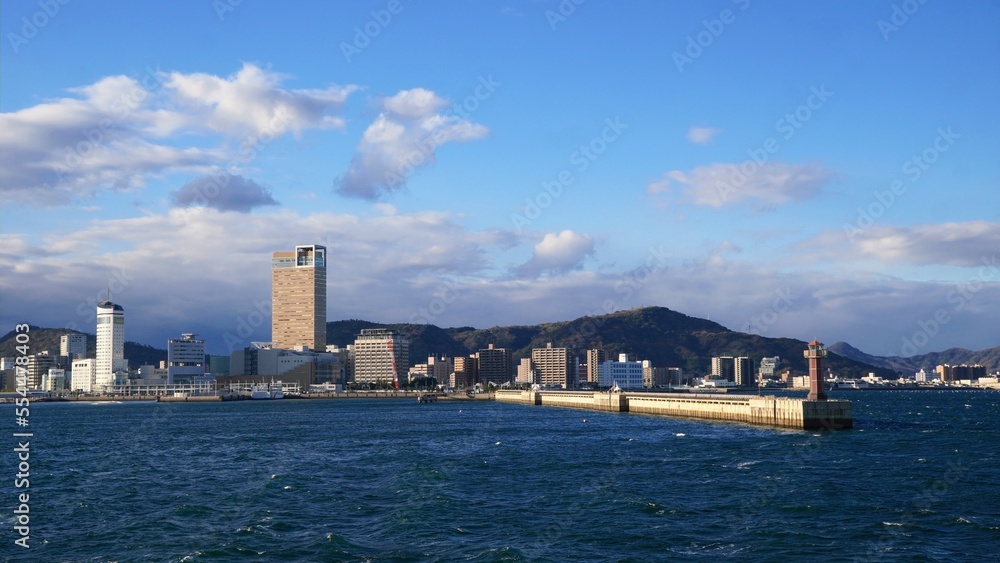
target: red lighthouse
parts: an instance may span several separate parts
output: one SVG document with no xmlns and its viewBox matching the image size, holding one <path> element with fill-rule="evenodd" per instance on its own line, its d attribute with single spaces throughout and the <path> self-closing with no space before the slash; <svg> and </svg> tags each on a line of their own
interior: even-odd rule
<svg viewBox="0 0 1000 563">
<path fill-rule="evenodd" d="M 822 359 L 827 356 L 827 352 L 822 344 L 817 339 L 808 344 L 808 350 L 804 351 L 804 357 L 809 360 L 810 391 L 806 400 L 815 401 L 823 401 L 828 400 L 824 388 L 822 369 Z"/>
</svg>

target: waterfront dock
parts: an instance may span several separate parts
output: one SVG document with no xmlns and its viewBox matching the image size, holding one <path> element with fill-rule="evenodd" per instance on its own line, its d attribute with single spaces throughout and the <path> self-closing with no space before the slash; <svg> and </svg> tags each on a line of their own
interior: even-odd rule
<svg viewBox="0 0 1000 563">
<path fill-rule="evenodd" d="M 853 428 L 853 421 L 850 400 L 812 400 L 784 397 L 722 394 L 636 393 L 615 393 L 583 391 L 540 391 L 500 390 L 495 395 L 496 401 L 532 405 L 564 407 L 615 412 L 626 412 L 740 423 L 803 430 L 836 430 Z"/>
<path fill-rule="evenodd" d="M 160 395 L 156 397 L 156 402 L 216 402 L 247 399 L 248 397 L 229 395 L 224 396 L 220 395 L 194 395 L 190 396 L 186 395 L 175 396 L 167 395 Z"/>
</svg>

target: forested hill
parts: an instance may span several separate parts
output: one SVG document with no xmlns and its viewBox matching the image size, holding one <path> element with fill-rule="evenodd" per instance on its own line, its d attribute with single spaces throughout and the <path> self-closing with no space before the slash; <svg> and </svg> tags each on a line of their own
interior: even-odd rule
<svg viewBox="0 0 1000 563">
<path fill-rule="evenodd" d="M 545 346 L 550 342 L 556 347 L 570 347 L 573 354 L 583 355 L 585 349 L 604 348 L 610 358 L 617 358 L 619 353 L 628 353 L 633 359 L 650 359 L 655 367 L 682 367 L 687 373 L 698 374 L 708 373 L 712 356 L 748 356 L 757 361 L 766 356 L 781 356 L 782 365 L 803 373 L 808 367 L 802 353 L 806 346 L 806 341 L 784 338 L 770 338 L 732 331 L 717 323 L 683 314 L 663 307 L 647 307 L 598 316 L 582 317 L 574 320 L 521 326 L 508 326 L 479 329 L 470 327 L 442 328 L 431 325 L 399 324 L 383 324 L 360 320 L 335 321 L 328 324 L 328 342 L 342 345 L 351 344 L 362 328 L 391 328 L 399 331 L 410 340 L 410 362 L 423 362 L 429 354 L 464 355 L 492 345 L 513 350 L 515 360 L 529 356 L 532 348 Z M 831 353 L 827 365 L 844 376 L 862 376 L 872 372 L 887 378 L 896 377 L 893 371 Z"/>
</svg>

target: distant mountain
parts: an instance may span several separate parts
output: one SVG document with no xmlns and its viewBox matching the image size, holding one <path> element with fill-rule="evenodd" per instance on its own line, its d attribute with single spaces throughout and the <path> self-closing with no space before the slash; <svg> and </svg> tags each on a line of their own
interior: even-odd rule
<svg viewBox="0 0 1000 563">
<path fill-rule="evenodd" d="M 362 329 L 377 328 L 386 328 L 396 330 L 409 340 L 410 364 L 425 362 L 429 355 L 445 355 L 451 357 L 470 354 L 468 350 L 463 344 L 456 341 L 446 330 L 433 325 L 411 324 L 384 324 L 361 320 L 353 319 L 327 323 L 327 343 L 342 346 L 352 344 Z"/>
<path fill-rule="evenodd" d="M 62 335 L 73 333 L 86 335 L 87 357 L 95 357 L 96 343 L 96 335 L 68 329 L 57 329 L 36 327 L 32 326 L 29 333 L 30 339 L 29 344 L 31 353 L 46 351 L 53 355 L 58 355 L 60 348 L 60 339 Z M 127 341 L 124 344 L 124 357 L 129 360 L 130 366 L 135 367 L 143 365 L 157 365 L 162 360 L 167 360 L 167 351 L 143 344 Z M 8 358 L 20 355 L 15 348 L 17 344 L 15 340 L 16 333 L 12 331 L 0 338 L 0 357 Z"/>
<path fill-rule="evenodd" d="M 827 348 L 832 352 L 865 363 L 891 370 L 908 375 L 923 369 L 930 373 L 937 365 L 944 364 L 958 365 L 963 364 L 981 364 L 989 370 L 1000 369 L 1000 346 L 974 351 L 961 348 L 953 348 L 940 352 L 934 352 L 910 357 L 890 356 L 886 357 L 870 355 L 844 342 L 838 342 Z"/>
<path fill-rule="evenodd" d="M 781 366 L 804 374 L 807 365 L 802 353 L 807 345 L 804 341 L 787 338 L 770 338 L 732 331 L 714 322 L 690 316 L 662 307 L 646 307 L 597 316 L 588 316 L 569 321 L 479 329 L 471 327 L 442 328 L 432 325 L 400 323 L 386 324 L 355 319 L 329 322 L 327 326 L 327 343 L 342 345 L 351 344 L 363 328 L 390 328 L 400 331 L 410 342 L 410 363 L 420 363 L 433 354 L 452 356 L 467 355 L 492 344 L 512 350 L 516 361 L 529 356 L 533 347 L 545 347 L 549 341 L 558 347 L 568 347 L 574 355 L 582 355 L 586 349 L 603 348 L 611 359 L 624 352 L 639 360 L 649 359 L 657 367 L 682 367 L 686 373 L 698 375 L 709 373 L 711 357 L 723 355 L 748 356 L 758 363 L 762 357 L 781 356 Z M 923 368 L 929 371 L 939 363 L 980 363 L 990 369 L 1000 368 L 1000 346 L 976 352 L 957 348 L 910 358 L 872 356 L 842 341 L 827 347 L 831 353 L 825 365 L 842 376 L 857 377 L 873 373 L 891 379 Z M 166 350 L 126 341 L 124 354 L 132 366 L 158 363 L 166 358 Z M 31 351 L 49 350 L 58 354 L 60 335 L 76 331 L 31 327 Z M 0 357 L 16 357 L 14 334 L 13 330 L 0 339 Z M 83 333 L 87 336 L 88 356 L 93 356 L 96 340 L 95 335 Z"/>
<path fill-rule="evenodd" d="M 552 342 L 554 346 L 571 348 L 573 354 L 582 355 L 585 350 L 596 347 L 605 349 L 609 358 L 616 358 L 621 353 L 627 353 L 637 359 L 648 359 L 657 367 L 682 367 L 687 373 L 704 374 L 709 372 L 711 357 L 723 355 L 748 356 L 757 361 L 766 356 L 781 356 L 783 366 L 804 373 L 807 365 L 802 353 L 808 345 L 804 341 L 785 338 L 769 338 L 732 331 L 714 322 L 689 316 L 661 307 L 647 307 L 598 316 L 581 317 L 575 320 L 527 326 L 511 326 L 480 329 L 465 327 L 442 329 L 432 325 L 382 324 L 358 320 L 328 322 L 328 342 L 343 345 L 352 343 L 362 328 L 390 328 L 398 330 L 410 340 L 410 363 L 424 362 L 428 354 L 466 355 L 491 345 L 513 350 L 515 359 L 530 357 L 531 349 Z M 831 353 L 826 365 L 842 375 L 858 377 L 873 372 L 884 377 L 895 377 L 894 371 Z"/>
</svg>

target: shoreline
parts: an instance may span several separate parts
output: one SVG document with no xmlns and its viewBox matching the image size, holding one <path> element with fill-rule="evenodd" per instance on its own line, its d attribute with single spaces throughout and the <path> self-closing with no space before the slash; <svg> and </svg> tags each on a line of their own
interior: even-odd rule
<svg viewBox="0 0 1000 563">
<path fill-rule="evenodd" d="M 427 392 L 399 391 L 387 392 L 364 391 L 360 392 L 289 394 L 280 400 L 313 400 L 328 399 L 332 400 L 355 399 L 416 399 L 422 396 L 432 395 L 436 401 L 449 402 L 453 401 L 466 402 L 491 401 L 495 400 L 495 393 L 481 393 L 471 396 L 465 393 L 444 394 Z M 102 395 L 98 396 L 46 396 L 28 397 L 32 403 L 81 402 L 227 402 L 251 400 L 248 396 L 224 395 L 209 395 L 178 397 L 163 395 Z M 998 387 L 941 386 L 943 387 L 883 387 L 828 389 L 827 392 L 910 391 L 953 391 L 957 392 L 1000 391 Z M 790 392 L 808 392 L 807 388 L 788 388 L 786 389 L 767 389 L 758 394 L 764 396 Z M 724 396 L 738 394 L 751 395 L 755 389 L 742 389 L 742 393 L 735 390 L 728 392 L 710 391 L 706 393 Z M 21 395 L 12 392 L 12 396 L 0 397 L 0 404 L 13 404 Z M 640 390 L 629 392 L 638 395 L 657 392 Z M 704 390 L 692 390 L 687 393 L 705 393 Z"/>
<path fill-rule="evenodd" d="M 406 399 L 413 400 L 423 396 L 433 396 L 436 401 L 476 402 L 494 400 L 494 393 L 482 393 L 472 396 L 463 393 L 443 394 L 420 392 L 399 391 L 390 393 L 368 392 L 318 393 L 295 395 L 286 395 L 281 399 L 265 399 L 256 401 L 280 400 L 365 399 Z M 32 403 L 82 402 L 86 403 L 99 402 L 217 402 L 254 401 L 247 396 L 227 395 L 207 395 L 178 397 L 163 395 L 132 395 L 116 396 L 103 395 L 99 396 L 50 396 L 29 397 Z M 14 403 L 18 397 L 0 397 L 0 403 Z"/>
</svg>

